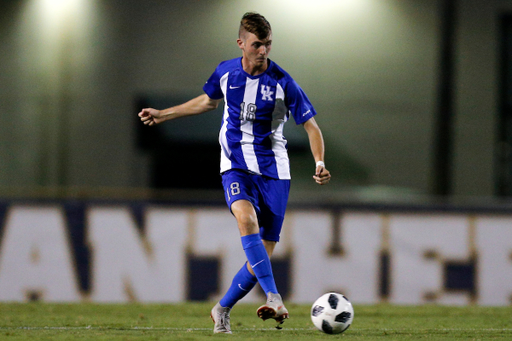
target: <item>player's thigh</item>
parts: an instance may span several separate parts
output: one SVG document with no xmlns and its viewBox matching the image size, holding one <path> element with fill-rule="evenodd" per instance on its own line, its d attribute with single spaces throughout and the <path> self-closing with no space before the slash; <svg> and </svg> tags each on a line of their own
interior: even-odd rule
<svg viewBox="0 0 512 341">
<path fill-rule="evenodd" d="M 289 193 L 290 184 L 289 180 L 281 180 L 267 179 L 263 185 L 261 185 L 261 192 L 264 200 L 260 201 L 260 212 L 259 216 L 260 230 L 260 234 L 264 240 L 277 242 L 279 241 L 287 204 Z"/>
<path fill-rule="evenodd" d="M 258 201 L 258 194 L 257 189 L 253 182 L 251 175 L 245 172 L 237 170 L 230 170 L 222 175 L 222 180 L 226 202 L 230 210 L 237 220 L 239 229 L 242 236 L 259 232 L 258 216 L 259 212 Z"/>
<path fill-rule="evenodd" d="M 259 210 L 258 203 L 258 193 L 250 175 L 242 171 L 236 170 L 231 170 L 222 174 L 222 182 L 224 189 L 225 200 L 231 211 L 233 203 L 239 200 L 246 200 L 252 204 L 257 214 Z"/>
</svg>

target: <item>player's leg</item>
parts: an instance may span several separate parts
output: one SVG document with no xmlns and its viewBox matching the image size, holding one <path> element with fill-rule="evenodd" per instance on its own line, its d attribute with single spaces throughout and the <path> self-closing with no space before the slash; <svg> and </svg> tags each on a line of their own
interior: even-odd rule
<svg viewBox="0 0 512 341">
<path fill-rule="evenodd" d="M 270 292 L 277 293 L 277 292 L 268 255 L 260 235 L 260 226 L 257 212 L 259 212 L 258 202 L 261 196 L 259 192 L 256 182 L 260 177 L 242 171 L 232 170 L 222 174 L 222 181 L 225 192 L 226 201 L 236 219 L 241 237 L 242 245 L 250 267 L 250 272 L 256 276 L 260 285 L 266 294 Z"/>
<path fill-rule="evenodd" d="M 230 315 L 231 308 L 253 288 L 258 280 L 252 271 L 252 268 L 245 263 L 235 276 L 230 287 L 222 299 L 216 305 L 212 310 L 211 316 L 215 324 L 214 333 L 231 333 L 230 324 Z M 233 202 L 242 201 L 258 200 L 253 198 L 254 192 L 254 186 L 252 185 L 248 174 L 238 171 L 228 171 L 222 175 L 222 180 L 225 191 L 226 201 L 231 210 Z M 259 232 L 258 225 L 254 207 L 250 203 L 249 205 L 252 211 L 245 214 L 241 211 L 238 215 L 237 221 L 243 221 L 241 225 L 245 232 L 241 233 L 243 235 Z"/>
<path fill-rule="evenodd" d="M 287 205 L 290 182 L 286 180 L 276 180 L 265 178 L 261 178 L 258 182 L 258 189 L 261 194 L 262 198 L 259 203 L 260 214 L 259 212 L 260 233 L 269 254 L 272 255 L 274 248 L 279 240 Z M 289 316 L 288 312 L 284 305 L 282 298 L 278 293 L 271 293 L 267 295 L 267 302 L 259 308 L 257 312 L 259 317 L 263 319 L 273 318 L 280 324 L 284 322 Z"/>
<path fill-rule="evenodd" d="M 276 293 L 269 293 L 267 296 L 267 302 L 263 305 L 259 307 L 257 311 L 257 315 L 264 320 L 272 318 L 276 320 L 281 325 L 285 319 L 289 317 L 289 313 L 285 307 L 280 294 Z M 262 240 L 268 255 L 270 259 L 277 243 L 277 241 Z M 251 267 L 248 264 L 247 269 L 248 271 L 252 271 Z"/>
<path fill-rule="evenodd" d="M 270 241 L 263 239 L 262 240 L 262 241 L 268 256 L 271 258 L 274 250 L 277 243 L 276 241 Z M 249 273 L 255 276 L 254 272 L 252 268 L 248 262 L 245 264 Z"/>
<path fill-rule="evenodd" d="M 259 210 L 258 204 L 259 196 L 254 180 L 254 176 L 245 172 L 236 170 L 232 170 L 222 174 L 222 181 L 225 192 L 225 199 L 232 213 L 236 218 L 242 241 L 242 245 L 246 254 L 248 260 L 247 269 L 242 268 L 237 275 L 231 287 L 228 291 L 228 296 L 222 303 L 232 305 L 239 299 L 245 296 L 244 292 L 236 290 L 241 287 L 252 289 L 255 284 L 255 279 L 249 275 L 255 276 L 266 294 L 269 292 L 277 293 L 267 250 L 259 234 L 260 230 L 257 214 Z"/>
<path fill-rule="evenodd" d="M 232 308 L 235 304 L 249 293 L 253 288 L 258 281 L 251 267 L 247 261 L 239 271 L 234 277 L 232 281 L 231 285 L 228 290 L 219 303 L 221 307 Z M 264 246 L 270 258 L 277 242 L 263 240 Z"/>
<path fill-rule="evenodd" d="M 259 225 L 255 209 L 251 202 L 242 199 L 232 203 L 231 210 L 237 221 L 239 229 L 241 235 L 242 245 L 248 261 L 248 270 L 256 276 L 260 285 L 267 296 L 269 293 L 278 294 L 273 275 L 269 256 L 259 232 Z"/>
<path fill-rule="evenodd" d="M 254 274 L 250 272 L 247 266 L 247 261 L 234 277 L 232 281 L 231 285 L 228 290 L 223 297 L 219 302 L 222 307 L 226 307 L 231 308 L 240 300 L 248 294 L 253 288 L 257 282 L 257 278 Z"/>
</svg>

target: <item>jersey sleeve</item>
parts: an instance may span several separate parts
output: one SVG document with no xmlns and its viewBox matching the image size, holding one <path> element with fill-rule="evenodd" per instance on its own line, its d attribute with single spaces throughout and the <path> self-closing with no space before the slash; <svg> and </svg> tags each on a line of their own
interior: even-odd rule
<svg viewBox="0 0 512 341">
<path fill-rule="evenodd" d="M 314 108 L 306 94 L 294 80 L 292 80 L 287 84 L 286 91 L 286 103 L 287 107 L 294 119 L 297 125 L 304 123 L 317 114 Z"/>
<path fill-rule="evenodd" d="M 217 68 L 210 77 L 203 87 L 203 91 L 212 99 L 221 99 L 225 96 L 224 95 L 221 88 L 220 83 L 219 69 L 217 66 Z"/>
</svg>

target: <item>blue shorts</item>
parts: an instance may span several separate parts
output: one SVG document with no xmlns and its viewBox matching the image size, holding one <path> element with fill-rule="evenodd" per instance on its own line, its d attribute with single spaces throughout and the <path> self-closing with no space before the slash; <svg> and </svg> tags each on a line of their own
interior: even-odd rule
<svg viewBox="0 0 512 341">
<path fill-rule="evenodd" d="M 242 199 L 248 200 L 254 206 L 257 216 L 260 228 L 260 235 L 262 239 L 278 242 L 284 218 L 289 195 L 290 185 L 290 180 L 279 180 L 245 172 L 241 170 L 232 169 L 222 174 L 222 182 L 224 189 L 224 193 L 227 204 L 230 209 L 233 202 Z"/>
</svg>

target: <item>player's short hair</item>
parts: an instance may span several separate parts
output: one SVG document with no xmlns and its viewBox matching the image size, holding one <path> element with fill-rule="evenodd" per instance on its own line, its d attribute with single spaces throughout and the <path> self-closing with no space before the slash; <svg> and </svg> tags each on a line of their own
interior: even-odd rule
<svg viewBox="0 0 512 341">
<path fill-rule="evenodd" d="M 266 18 L 258 13 L 254 12 L 248 12 L 243 15 L 240 24 L 239 33 L 239 37 L 241 37 L 244 31 L 255 34 L 259 39 L 264 39 L 268 37 L 271 33 L 272 29 L 270 23 L 266 19 Z"/>
</svg>

